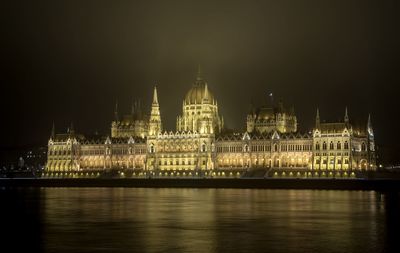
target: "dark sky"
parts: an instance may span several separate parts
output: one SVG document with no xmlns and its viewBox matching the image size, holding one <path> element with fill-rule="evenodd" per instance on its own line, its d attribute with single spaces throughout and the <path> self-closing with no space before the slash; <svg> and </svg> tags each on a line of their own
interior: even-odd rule
<svg viewBox="0 0 400 253">
<path fill-rule="evenodd" d="M 129 112 L 132 98 L 140 98 L 149 106 L 153 85 L 158 83 L 162 117 L 166 129 L 175 130 L 175 118 L 181 112 L 182 99 L 194 80 L 198 63 L 202 65 L 206 78 L 220 105 L 220 111 L 229 127 L 243 129 L 250 101 L 261 104 L 271 91 L 289 105 L 294 105 L 301 129 L 311 129 L 316 107 L 320 108 L 321 118 L 329 121 L 342 119 L 345 106 L 349 108 L 350 118 L 366 121 L 369 111 L 372 115 L 377 141 L 380 146 L 400 150 L 398 87 L 400 79 L 399 49 L 400 41 L 399 30 L 400 9 L 398 1 L 321 1 L 171 1 L 15 1 L 3 1 L 0 9 L 1 23 L 1 99 L 2 147 L 46 144 L 54 120 L 58 132 L 64 131 L 72 120 L 78 132 L 89 133 L 97 131 L 108 135 L 115 101 L 118 97 L 121 111 Z"/>
</svg>

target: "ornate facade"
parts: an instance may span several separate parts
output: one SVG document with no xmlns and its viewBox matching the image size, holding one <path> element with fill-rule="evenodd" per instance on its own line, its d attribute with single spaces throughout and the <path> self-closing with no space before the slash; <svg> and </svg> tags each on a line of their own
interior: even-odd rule
<svg viewBox="0 0 400 253">
<path fill-rule="evenodd" d="M 251 105 L 251 109 L 247 117 L 247 132 L 267 133 L 276 130 L 282 133 L 292 133 L 297 132 L 297 120 L 293 106 L 289 111 L 284 107 L 282 102 L 280 101 L 276 107 L 272 103 L 270 106 L 266 105 L 255 109 Z"/>
<path fill-rule="evenodd" d="M 313 130 L 301 134 L 297 129 L 297 119 L 293 109 L 287 110 L 282 103 L 261 106 L 256 109 L 251 109 L 247 117 L 247 131 L 229 132 L 224 130 L 224 122 L 218 111 L 218 104 L 207 83 L 199 72 L 193 85 L 184 98 L 181 115 L 177 117 L 176 131 L 163 131 L 158 93 L 155 86 L 149 116 L 143 113 L 140 103 L 134 103 L 131 114 L 119 118 L 117 104 L 115 110 L 115 119 L 111 124 L 111 136 L 87 136 L 76 134 L 72 127 L 66 134 L 55 134 L 53 129 L 48 145 L 48 159 L 44 176 L 98 176 L 108 172 L 118 172 L 120 176 L 141 177 L 250 177 L 259 170 L 264 177 L 351 177 L 363 171 L 376 170 L 374 136 L 370 118 L 360 126 L 353 126 L 349 120 L 347 108 L 342 122 L 327 123 L 321 122 L 318 109 Z"/>
</svg>

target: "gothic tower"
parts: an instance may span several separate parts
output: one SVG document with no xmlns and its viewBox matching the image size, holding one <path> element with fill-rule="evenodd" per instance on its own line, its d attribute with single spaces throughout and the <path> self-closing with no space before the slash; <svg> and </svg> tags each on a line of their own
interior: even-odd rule
<svg viewBox="0 0 400 253">
<path fill-rule="evenodd" d="M 154 136 L 162 132 L 162 125 L 160 113 L 158 98 L 156 85 L 154 88 L 153 99 L 151 108 L 151 112 L 149 122 L 149 134 L 150 136 Z"/>
</svg>

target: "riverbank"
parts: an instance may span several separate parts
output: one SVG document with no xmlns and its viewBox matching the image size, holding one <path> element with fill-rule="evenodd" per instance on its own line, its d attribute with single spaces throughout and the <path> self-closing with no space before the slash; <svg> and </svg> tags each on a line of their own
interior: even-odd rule
<svg viewBox="0 0 400 253">
<path fill-rule="evenodd" d="M 369 180 L 363 179 L 130 179 L 39 179 L 27 178 L 21 179 L 13 178 L 15 179 L 0 179 L 0 187 L 125 187 L 148 188 L 231 188 L 254 189 L 305 189 L 328 190 L 365 190 L 388 191 L 395 191 L 400 192 L 400 180 L 380 179 L 373 179 Z"/>
</svg>

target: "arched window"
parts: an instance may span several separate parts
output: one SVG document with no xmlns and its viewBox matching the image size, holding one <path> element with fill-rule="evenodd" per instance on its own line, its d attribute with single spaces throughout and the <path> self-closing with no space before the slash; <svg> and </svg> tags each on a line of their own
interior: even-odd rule
<svg viewBox="0 0 400 253">
<path fill-rule="evenodd" d="M 344 149 L 347 149 L 345 150 L 349 149 L 349 145 L 347 141 L 345 141 L 344 145 Z"/>
<path fill-rule="evenodd" d="M 334 149 L 334 145 L 333 142 L 330 142 L 330 149 L 333 150 Z"/>
<path fill-rule="evenodd" d="M 337 144 L 337 149 L 340 150 L 341 148 L 341 143 L 339 141 Z"/>
<path fill-rule="evenodd" d="M 204 142 L 201 146 L 201 152 L 206 152 L 206 145 Z"/>
<path fill-rule="evenodd" d="M 327 145 L 326 142 L 323 142 L 323 150 L 326 150 L 327 149 Z"/>
<path fill-rule="evenodd" d="M 366 151 L 366 146 L 364 142 L 363 142 L 361 146 L 361 150 L 364 151 Z"/>
<path fill-rule="evenodd" d="M 320 150 L 320 144 L 317 142 L 315 146 L 316 151 L 317 150 Z"/>
<path fill-rule="evenodd" d="M 244 152 L 248 152 L 249 150 L 249 148 L 247 144 L 245 145 L 244 146 Z"/>
<path fill-rule="evenodd" d="M 274 151 L 277 152 L 278 151 L 278 147 L 276 143 L 274 145 Z"/>
<path fill-rule="evenodd" d="M 151 144 L 150 147 L 150 153 L 154 153 L 155 151 L 155 149 L 154 144 Z"/>
</svg>

